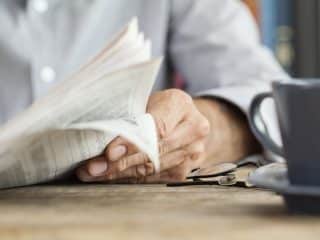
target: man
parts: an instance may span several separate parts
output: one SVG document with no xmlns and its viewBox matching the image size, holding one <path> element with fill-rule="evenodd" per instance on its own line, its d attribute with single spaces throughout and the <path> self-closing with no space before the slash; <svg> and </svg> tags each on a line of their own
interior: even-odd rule
<svg viewBox="0 0 320 240">
<path fill-rule="evenodd" d="M 105 154 L 89 160 L 76 171 L 79 179 L 86 182 L 108 181 L 143 182 L 164 182 L 182 180 L 193 169 L 206 164 L 224 162 L 235 162 L 251 154 L 261 151 L 259 145 L 249 129 L 245 114 L 254 95 L 268 88 L 269 82 L 286 76 L 271 55 L 260 44 L 256 26 L 245 6 L 238 0 L 90 0 L 65 1 L 61 0 L 3 0 L 0 4 L 0 20 L 1 24 L 0 39 L 0 118 L 3 123 L 27 107 L 31 102 L 45 94 L 50 88 L 101 49 L 107 40 L 134 16 L 138 17 L 142 30 L 153 43 L 153 54 L 157 56 L 162 55 L 166 56 L 161 73 L 155 87 L 156 92 L 151 95 L 148 104 L 147 111 L 153 115 L 158 129 L 161 172 L 155 175 L 153 167 L 144 153 L 140 152 L 130 143 L 119 137 L 107 146 Z M 168 73 L 170 68 L 181 74 L 186 84 L 186 92 L 174 89 L 162 90 L 172 86 Z"/>
</svg>

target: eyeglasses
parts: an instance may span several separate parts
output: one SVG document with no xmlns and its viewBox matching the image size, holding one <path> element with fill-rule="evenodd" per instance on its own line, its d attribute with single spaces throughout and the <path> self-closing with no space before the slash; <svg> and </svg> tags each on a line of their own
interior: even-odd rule
<svg viewBox="0 0 320 240">
<path fill-rule="evenodd" d="M 210 185 L 227 186 L 247 188 L 253 188 L 254 186 L 248 180 L 248 175 L 257 168 L 262 165 L 261 155 L 256 155 L 245 159 L 237 164 L 229 163 L 217 164 L 213 164 L 209 165 L 193 170 L 187 177 L 185 181 L 168 183 L 167 186 L 170 187 L 192 186 L 201 185 Z"/>
</svg>

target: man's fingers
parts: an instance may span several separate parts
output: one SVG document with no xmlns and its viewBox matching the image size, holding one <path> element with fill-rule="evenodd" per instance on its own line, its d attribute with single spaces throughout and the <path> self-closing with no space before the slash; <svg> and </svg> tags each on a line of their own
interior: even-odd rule
<svg viewBox="0 0 320 240">
<path fill-rule="evenodd" d="M 143 154 L 139 153 L 134 155 L 138 156 L 135 160 L 132 155 L 124 159 L 118 161 L 113 164 L 117 164 L 117 167 L 114 169 L 110 169 L 106 175 L 106 179 L 110 180 L 124 178 L 139 178 L 149 176 L 154 174 L 154 168 L 153 163 L 149 162 L 147 156 Z M 179 150 L 169 153 L 161 157 L 160 162 L 160 166 L 161 172 L 167 170 L 165 169 L 171 168 L 178 165 L 185 160 L 185 156 L 186 152 L 185 150 Z M 126 164 L 127 169 L 121 166 L 121 171 L 118 167 L 122 164 Z"/>
<path fill-rule="evenodd" d="M 121 137 L 118 137 L 112 141 L 108 146 L 105 152 L 106 158 L 111 161 L 117 161 L 127 155 L 133 154 L 134 153 L 138 151 L 134 144 L 133 144 L 129 142 L 125 139 Z"/>
<path fill-rule="evenodd" d="M 152 175 L 154 172 L 153 164 L 151 162 L 147 162 L 149 163 L 142 165 L 138 165 L 127 169 L 121 172 L 117 171 L 112 172 L 107 174 L 103 176 L 94 177 L 90 176 L 83 168 L 84 171 L 80 170 L 77 173 L 78 178 L 83 181 L 86 182 L 114 182 L 117 180 L 132 179 L 140 179 L 146 177 L 144 176 Z"/>
<path fill-rule="evenodd" d="M 108 175 L 97 177 L 93 177 L 89 175 L 86 169 L 78 169 L 77 174 L 79 179 L 85 182 L 94 182 L 117 183 L 165 183 L 179 181 L 184 181 L 189 173 L 194 169 L 200 166 L 204 159 L 205 154 L 200 154 L 197 159 L 192 160 L 189 156 L 182 162 L 176 166 L 165 171 L 163 171 L 157 174 L 148 176 L 148 173 L 151 173 L 152 170 L 148 170 L 148 166 L 143 165 L 139 165 L 128 169 L 123 172 L 117 172 L 112 175 Z M 152 169 L 152 163 L 149 162 L 149 169 Z"/>
<path fill-rule="evenodd" d="M 132 178 L 142 178 L 146 176 L 153 175 L 154 173 L 154 168 L 152 163 L 150 162 L 143 164 L 134 166 L 127 169 L 121 172 L 117 171 L 110 173 L 107 174 L 104 179 L 109 180 L 121 179 Z"/>
<path fill-rule="evenodd" d="M 90 175 L 94 177 L 105 175 L 108 169 L 111 165 L 112 164 L 108 164 L 108 160 L 112 161 L 116 161 L 124 157 L 129 154 L 132 154 L 137 151 L 136 147 L 125 139 L 121 137 L 118 137 L 112 141 L 108 146 L 105 152 L 105 156 L 102 156 L 98 157 L 88 160 L 86 164 L 80 167 L 81 168 L 85 168 L 86 172 Z M 123 163 L 122 165 L 119 166 L 123 166 Z"/>
<path fill-rule="evenodd" d="M 96 158 L 89 160 L 82 166 L 79 168 L 84 168 L 88 174 L 89 174 L 93 177 L 98 177 L 107 175 L 111 175 L 116 177 L 116 174 L 120 173 L 135 166 L 146 164 L 150 161 L 149 160 L 148 156 L 144 153 L 140 152 L 127 156 L 123 157 L 119 160 L 118 161 L 108 162 L 104 156 Z M 152 174 L 154 170 L 152 170 L 152 172 L 147 174 Z"/>
<path fill-rule="evenodd" d="M 147 156 L 142 153 L 138 153 L 131 156 L 125 157 L 125 158 L 115 162 L 109 164 L 109 168 L 107 172 L 102 176 L 87 176 L 89 171 L 82 172 L 80 176 L 84 177 L 79 179 L 89 182 L 94 181 L 102 182 L 111 181 L 119 179 L 136 179 L 143 179 L 148 176 L 154 175 L 154 168 L 153 163 L 149 162 Z M 161 158 L 161 171 L 166 171 L 164 170 L 170 167 L 179 165 L 185 159 L 184 157 L 185 151 L 181 150 L 171 153 L 167 154 Z M 83 170 L 89 169 L 88 167 Z"/>
<path fill-rule="evenodd" d="M 106 182 L 115 180 L 120 179 L 135 179 L 147 179 L 146 177 L 153 176 L 149 179 L 155 179 L 160 174 L 154 175 L 154 168 L 153 163 L 149 162 L 147 156 L 142 153 L 137 153 L 132 156 L 126 157 L 116 162 L 111 163 L 107 172 L 103 176 L 99 176 L 93 177 L 88 175 L 87 171 L 81 172 L 80 179 L 89 182 L 95 181 L 100 182 Z M 184 150 L 179 150 L 162 156 L 161 161 L 161 173 L 165 172 L 166 169 L 171 168 L 178 165 L 186 159 L 185 157 L 186 151 Z M 89 168 L 85 168 L 85 170 Z"/>
<path fill-rule="evenodd" d="M 118 179 L 131 178 L 140 178 L 152 175 L 154 174 L 154 168 L 153 163 L 150 162 L 147 155 L 143 153 L 139 152 L 130 156 L 125 157 L 115 162 L 110 162 L 108 165 L 108 169 L 101 174 L 97 174 L 96 165 L 103 165 L 104 162 L 106 162 L 102 157 L 90 160 L 84 166 L 86 173 L 89 173 L 92 177 L 96 177 L 95 180 L 98 181 L 106 181 Z M 178 166 L 184 162 L 188 160 L 195 161 L 203 155 L 204 151 L 204 139 L 200 139 L 195 142 L 185 147 L 185 148 L 174 151 L 161 156 L 160 162 L 160 166 L 161 172 L 165 172 L 167 170 Z"/>
<path fill-rule="evenodd" d="M 199 120 L 195 121 L 185 121 L 179 125 L 171 135 L 159 143 L 160 155 L 160 170 L 164 171 L 178 165 L 185 160 L 185 157 L 189 155 L 191 159 L 196 158 L 200 153 L 204 151 L 204 138 L 209 130 L 207 122 L 203 120 Z M 148 156 L 144 153 L 139 151 L 129 143 L 128 148 L 129 152 L 123 157 L 109 164 L 109 168 L 106 174 L 116 177 L 117 172 L 122 172 L 129 169 L 123 177 L 135 177 L 137 172 L 141 174 L 142 170 L 136 172 L 136 167 L 140 165 L 144 165 L 149 162 Z M 109 150 L 125 143 L 126 141 L 118 137 L 110 146 Z M 146 172 L 146 176 L 155 173 L 149 169 Z"/>
<path fill-rule="evenodd" d="M 197 160 L 205 154 L 205 138 L 201 138 L 203 139 L 200 139 L 187 146 L 186 149 L 187 152 L 189 157 L 190 157 L 190 160 L 195 161 Z"/>
<path fill-rule="evenodd" d="M 149 158 L 148 157 L 145 153 L 141 152 L 138 152 L 131 155 L 127 155 L 109 165 L 108 173 L 106 174 L 110 175 L 114 174 L 117 172 L 122 172 L 126 170 L 127 169 L 131 168 L 135 169 L 135 167 L 139 165 L 143 165 L 149 162 Z M 161 171 L 166 169 L 179 164 L 183 159 L 183 155 L 186 151 L 181 149 L 182 150 L 175 151 L 161 156 L 160 161 L 161 166 L 160 167 Z M 130 170 L 129 170 L 128 173 L 135 172 Z M 149 175 L 154 173 L 152 171 Z"/>
<path fill-rule="evenodd" d="M 186 160 L 188 154 L 186 149 L 178 149 L 178 150 L 168 153 L 162 156 L 160 160 L 160 170 L 162 171 L 166 171 L 166 170 L 171 168 L 180 164 L 184 161 Z"/>
<path fill-rule="evenodd" d="M 110 166 L 108 173 L 108 174 L 112 174 L 116 172 L 121 172 L 132 167 L 139 165 L 146 164 L 149 162 L 149 158 L 148 157 L 145 153 L 141 152 L 138 152 L 131 155 L 126 156 L 117 161 L 111 163 Z"/>
<path fill-rule="evenodd" d="M 152 175 L 154 174 L 154 167 L 152 163 L 148 160 L 148 156 L 143 153 L 136 153 L 136 154 L 126 157 L 118 161 L 111 164 L 107 174 L 110 180 L 112 179 L 121 178 L 142 177 Z M 188 159 L 197 159 L 204 151 L 204 140 L 200 139 L 184 148 L 166 154 L 161 156 L 160 161 L 160 168 L 161 172 L 179 165 L 184 161 Z"/>
<path fill-rule="evenodd" d="M 205 159 L 205 153 L 200 151 L 195 155 L 189 155 L 178 165 L 174 167 L 155 175 L 149 176 L 142 178 L 144 184 L 145 183 L 167 183 L 181 181 L 185 181 L 187 176 L 188 176 L 193 169 L 200 167 Z M 202 149 L 202 147 L 199 140 L 199 144 L 195 144 L 194 147 L 195 152 L 196 152 L 200 149 Z"/>
<path fill-rule="evenodd" d="M 203 155 L 205 150 L 205 144 L 204 139 L 200 139 L 196 141 L 183 148 L 167 154 L 161 157 L 161 171 L 165 171 L 169 169 L 173 168 L 179 165 L 188 160 L 195 161 Z"/>
<path fill-rule="evenodd" d="M 100 176 L 106 173 L 108 168 L 108 164 L 104 156 L 100 156 L 102 157 L 99 157 L 89 160 L 82 166 L 79 168 L 84 168 L 87 172 L 89 174 L 92 176 Z"/>
<path fill-rule="evenodd" d="M 199 118 L 199 119 L 188 120 L 188 119 L 184 121 L 179 125 L 176 128 L 171 134 L 167 137 L 160 141 L 159 145 L 159 149 L 160 155 L 161 155 L 174 151 L 174 150 L 183 148 L 185 146 L 190 144 L 200 138 L 204 138 L 208 134 L 210 130 L 209 128 L 209 124 L 207 120 L 203 118 Z"/>
</svg>

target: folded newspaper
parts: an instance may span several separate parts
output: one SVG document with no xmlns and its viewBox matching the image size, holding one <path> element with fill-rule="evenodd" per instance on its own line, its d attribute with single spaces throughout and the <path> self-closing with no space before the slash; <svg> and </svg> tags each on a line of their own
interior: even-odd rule
<svg viewBox="0 0 320 240">
<path fill-rule="evenodd" d="M 148 155 L 156 170 L 159 171 L 158 149 L 156 128 L 152 116 L 146 113 L 147 101 L 161 64 L 161 59 L 151 59 L 151 42 L 144 39 L 144 35 L 139 33 L 137 20 L 133 19 L 102 51 L 72 76 L 61 82 L 44 97 L 36 102 L 24 112 L 0 128 L 0 188 L 5 188 L 45 182 L 61 178 L 71 173 L 81 162 L 98 155 L 102 154 L 106 146 L 117 136 L 121 136 L 127 139 Z"/>
</svg>

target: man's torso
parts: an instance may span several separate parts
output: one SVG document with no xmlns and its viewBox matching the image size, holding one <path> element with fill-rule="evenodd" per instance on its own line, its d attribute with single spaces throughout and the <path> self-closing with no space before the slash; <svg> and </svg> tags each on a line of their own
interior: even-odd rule
<svg viewBox="0 0 320 240">
<path fill-rule="evenodd" d="M 96 54 L 132 17 L 137 16 L 142 30 L 153 43 L 153 56 L 160 56 L 165 54 L 168 34 L 168 26 L 170 18 L 170 1 L 164 0 L 151 1 L 145 0 L 89 0 L 66 1 L 60 0 L 31 0 L 27 1 L 15 0 L 6 0 L 0 4 L 0 20 L 2 29 L 0 33 L 0 123 L 9 119 L 24 109 L 36 99 L 46 94 L 50 88 L 70 74 Z M 166 71 L 165 64 L 154 89 L 163 89 L 166 85 Z"/>
</svg>

